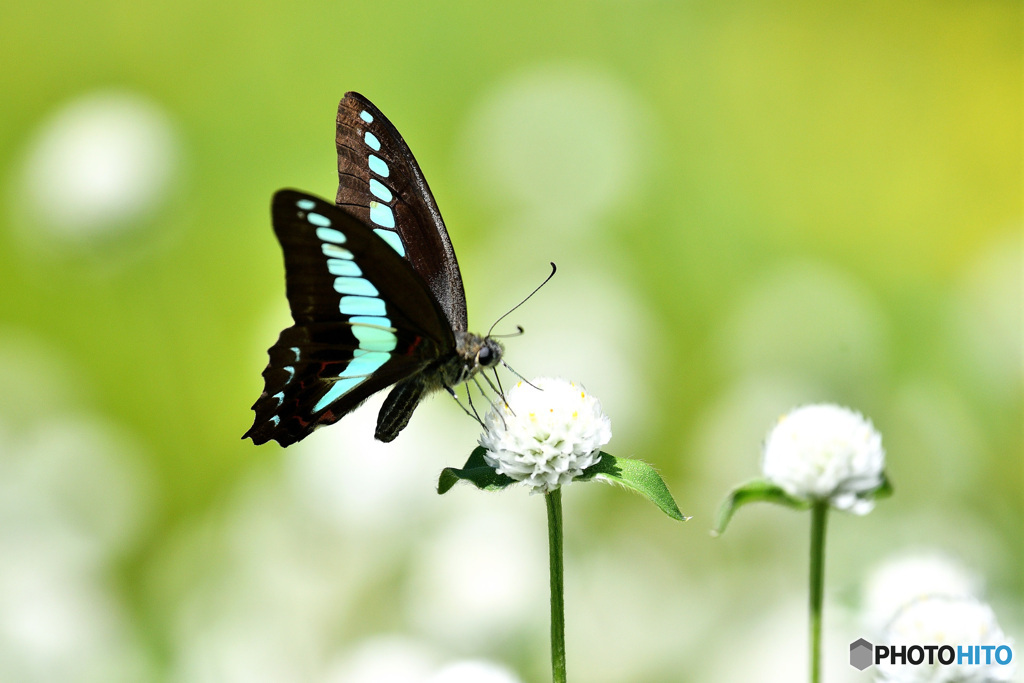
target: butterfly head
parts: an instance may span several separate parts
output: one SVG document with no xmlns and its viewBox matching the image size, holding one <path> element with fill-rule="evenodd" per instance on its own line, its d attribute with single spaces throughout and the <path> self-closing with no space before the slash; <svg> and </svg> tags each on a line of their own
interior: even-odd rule
<svg viewBox="0 0 1024 683">
<path fill-rule="evenodd" d="M 485 368 L 494 366 L 500 362 L 504 349 L 500 342 L 489 337 L 485 337 L 476 355 L 476 361 L 478 366 Z"/>
<path fill-rule="evenodd" d="M 452 384 L 460 383 L 469 380 L 480 370 L 495 367 L 501 360 L 504 350 L 501 343 L 489 336 L 481 336 L 471 333 L 465 332 L 458 336 L 457 345 L 460 378 L 450 378 L 455 380 Z"/>
</svg>

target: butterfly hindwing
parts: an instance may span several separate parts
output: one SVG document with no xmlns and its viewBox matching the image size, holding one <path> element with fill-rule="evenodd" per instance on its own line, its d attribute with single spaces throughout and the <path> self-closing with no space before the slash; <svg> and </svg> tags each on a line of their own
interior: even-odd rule
<svg viewBox="0 0 1024 683">
<path fill-rule="evenodd" d="M 416 373 L 423 365 L 411 356 L 384 352 L 365 352 L 355 343 L 338 342 L 352 335 L 347 325 L 336 323 L 310 325 L 296 325 L 285 329 L 269 352 L 271 360 L 264 372 L 265 390 L 253 406 L 256 415 L 253 426 L 245 435 L 258 445 L 274 438 L 281 446 L 287 446 L 309 435 L 316 427 L 334 423 L 361 404 L 368 397 L 405 377 Z"/>
<path fill-rule="evenodd" d="M 338 154 L 339 187 L 335 203 L 367 223 L 400 254 L 405 257 L 427 285 L 447 317 L 451 329 L 464 332 L 467 328 L 465 295 L 457 260 L 446 229 L 431 192 L 415 159 L 399 132 L 375 106 L 358 93 L 350 92 L 341 100 L 338 111 L 336 143 Z"/>
<path fill-rule="evenodd" d="M 377 391 L 416 374 L 456 345 L 446 317 L 422 279 L 392 247 L 358 219 L 326 201 L 297 191 L 283 190 L 275 194 L 272 205 L 273 226 L 284 251 L 288 302 L 296 324 L 284 330 L 270 352 L 270 363 L 264 372 L 265 390 L 254 405 L 257 420 L 246 435 L 258 444 L 273 439 L 286 446 L 311 433 L 318 426 L 335 422 Z"/>
</svg>

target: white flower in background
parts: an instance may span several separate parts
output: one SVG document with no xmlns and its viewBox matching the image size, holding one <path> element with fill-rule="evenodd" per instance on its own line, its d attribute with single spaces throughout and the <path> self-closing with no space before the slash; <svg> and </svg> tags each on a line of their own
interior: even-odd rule
<svg viewBox="0 0 1024 683">
<path fill-rule="evenodd" d="M 520 683 L 520 679 L 503 667 L 484 661 L 466 660 L 447 665 L 433 675 L 426 683 Z"/>
<path fill-rule="evenodd" d="M 319 679 L 325 683 L 425 683 L 437 666 L 437 653 L 428 645 L 410 638 L 394 635 L 379 635 L 358 643 L 329 667 L 325 675 Z M 278 677 L 277 681 L 292 680 L 296 678 Z"/>
<path fill-rule="evenodd" d="M 128 91 L 98 91 L 71 101 L 45 121 L 30 142 L 25 166 L 23 198 L 30 215 L 44 232 L 43 238 L 48 246 L 70 240 L 94 237 L 131 228 L 148 214 L 152 214 L 166 196 L 177 171 L 179 144 L 173 122 L 161 106 L 143 95 Z"/>
<path fill-rule="evenodd" d="M 997 647 L 1004 645 L 1012 648 L 1012 644 L 1000 627 L 991 608 L 987 605 L 972 598 L 928 597 L 910 603 L 895 616 L 886 629 L 883 645 L 922 645 L 951 646 L 955 652 L 960 647 L 991 645 Z M 1015 668 L 1015 662 L 1004 665 L 996 663 L 994 649 L 990 663 L 985 664 L 985 652 L 979 648 L 982 663 L 960 664 L 955 658 L 952 664 L 944 665 L 936 662 L 929 666 L 927 658 L 919 665 L 894 664 L 884 661 L 878 664 L 878 680 L 902 683 L 984 683 L 1012 680 Z"/>
<path fill-rule="evenodd" d="M 764 445 L 762 469 L 765 477 L 794 497 L 815 501 L 828 500 L 833 507 L 864 515 L 874 507 L 874 501 L 865 497 L 881 486 L 884 480 L 885 457 L 880 435 L 868 420 L 854 411 L 832 404 L 816 404 L 797 408 L 782 417 L 769 434 Z"/>
<path fill-rule="evenodd" d="M 954 558 L 938 551 L 928 551 L 889 558 L 872 569 L 865 581 L 861 612 L 864 623 L 872 633 L 879 633 L 900 609 L 916 600 L 932 596 L 963 597 L 980 595 L 983 587 L 981 578 Z"/>
<path fill-rule="evenodd" d="M 498 472 L 530 486 L 534 492 L 546 493 L 570 482 L 600 460 L 600 450 L 611 438 L 610 420 L 604 413 L 599 402 L 580 385 L 561 379 L 541 377 L 532 381 L 533 386 L 524 382 L 517 383 L 507 394 L 507 403 L 497 400 L 484 419 L 485 429 L 478 442 L 486 450 L 485 461 Z"/>
</svg>

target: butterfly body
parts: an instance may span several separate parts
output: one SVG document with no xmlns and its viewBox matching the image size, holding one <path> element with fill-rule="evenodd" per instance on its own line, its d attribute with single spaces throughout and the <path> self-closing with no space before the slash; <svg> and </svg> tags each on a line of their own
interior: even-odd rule
<svg viewBox="0 0 1024 683">
<path fill-rule="evenodd" d="M 259 444 L 275 439 L 283 447 L 307 437 L 315 428 L 338 421 L 373 394 L 394 384 L 380 411 L 375 437 L 390 442 L 408 423 L 413 411 L 424 397 L 440 389 L 449 390 L 500 360 L 503 350 L 497 340 L 467 332 L 465 297 L 458 265 L 440 214 L 411 152 L 390 122 L 366 98 L 349 92 L 339 106 L 337 135 L 339 182 L 336 204 L 293 190 L 280 190 L 273 198 L 271 211 L 274 230 L 285 256 L 286 288 L 294 325 L 285 329 L 269 351 L 270 361 L 263 373 L 265 388 L 253 406 L 256 421 L 244 436 Z"/>
<path fill-rule="evenodd" d="M 458 332 L 456 336 L 456 353 L 440 358 L 409 378 L 398 382 L 388 396 L 381 408 L 374 437 L 383 442 L 391 442 L 407 424 L 416 406 L 422 398 L 438 390 L 451 388 L 470 380 L 481 368 L 492 365 L 500 359 L 503 349 L 497 341 L 467 332 Z"/>
</svg>

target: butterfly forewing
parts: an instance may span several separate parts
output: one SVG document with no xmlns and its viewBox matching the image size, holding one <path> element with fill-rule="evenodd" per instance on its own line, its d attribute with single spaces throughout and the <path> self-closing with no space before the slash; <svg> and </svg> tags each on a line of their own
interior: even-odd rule
<svg viewBox="0 0 1024 683">
<path fill-rule="evenodd" d="M 296 324 L 283 331 L 277 343 L 270 349 L 270 363 L 264 372 L 265 390 L 254 406 L 256 421 L 247 434 L 257 444 L 273 439 L 286 446 L 311 433 L 317 426 L 335 422 L 376 391 L 416 373 L 454 347 L 454 337 L 445 315 L 415 271 L 390 245 L 352 215 L 319 198 L 287 189 L 276 193 L 272 205 L 273 226 L 284 251 L 288 302 Z"/>
<path fill-rule="evenodd" d="M 467 327 L 465 296 L 458 264 L 444 224 L 428 186 L 411 152 L 396 128 L 374 105 L 358 93 L 348 92 L 338 105 L 336 142 L 338 154 L 339 186 L 336 203 L 369 225 L 404 258 L 427 284 L 446 316 L 451 330 L 465 331 Z"/>
</svg>

